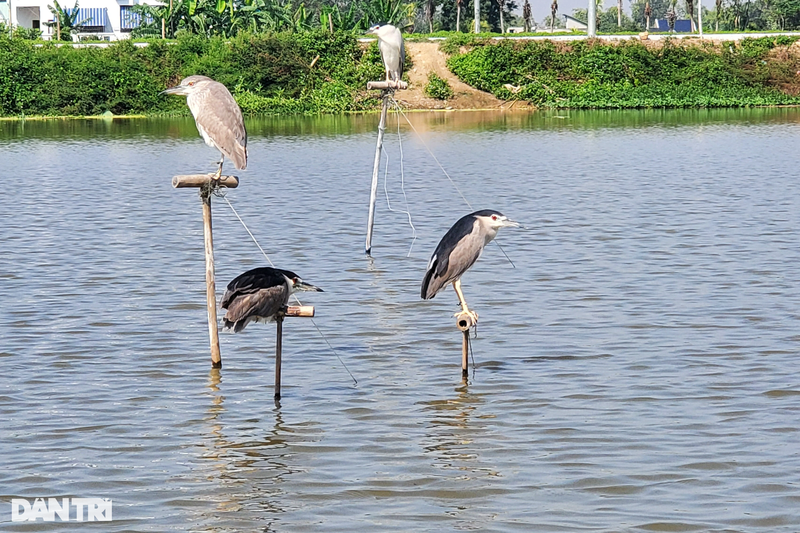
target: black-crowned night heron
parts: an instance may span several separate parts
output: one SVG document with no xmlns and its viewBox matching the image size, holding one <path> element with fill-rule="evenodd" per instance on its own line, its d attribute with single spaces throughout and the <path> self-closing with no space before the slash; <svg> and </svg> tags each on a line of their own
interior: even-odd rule
<svg viewBox="0 0 800 533">
<path fill-rule="evenodd" d="M 480 210 L 465 216 L 458 220 L 448 231 L 441 240 L 431 258 L 421 286 L 421 298 L 426 300 L 431 299 L 451 281 L 458 296 L 463 313 L 469 314 L 477 323 L 477 314 L 469 309 L 462 293 L 460 278 L 480 257 L 486 245 L 495 238 L 499 229 L 503 227 L 519 227 L 518 223 L 510 220 L 500 212 L 493 210 Z"/>
<path fill-rule="evenodd" d="M 290 271 L 266 267 L 260 267 L 248 271 L 238 276 L 229 283 L 221 302 L 221 308 L 228 310 L 223 319 L 224 329 L 233 329 L 234 333 L 240 332 L 251 322 L 269 322 L 275 319 L 276 314 L 286 306 L 292 293 L 300 291 L 311 291 L 324 292 L 320 288 L 304 282 L 298 275 Z"/>
<path fill-rule="evenodd" d="M 237 169 L 245 169 L 247 164 L 247 135 L 241 110 L 229 91 L 224 85 L 205 76 L 193 75 L 183 79 L 179 85 L 166 89 L 163 94 L 187 95 L 187 104 L 195 119 L 197 128 L 206 144 L 219 150 L 222 156 L 218 163 L 216 179 L 220 178 L 225 157 L 232 161 Z"/>
<path fill-rule="evenodd" d="M 386 72 L 387 81 L 399 82 L 402 78 L 405 58 L 404 40 L 399 29 L 392 25 L 388 24 L 376 24 L 367 32 L 377 36 L 379 48 Z"/>
</svg>

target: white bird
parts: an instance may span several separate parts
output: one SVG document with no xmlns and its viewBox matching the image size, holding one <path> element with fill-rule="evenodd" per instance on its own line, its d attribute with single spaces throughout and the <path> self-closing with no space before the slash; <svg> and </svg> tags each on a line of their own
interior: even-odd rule
<svg viewBox="0 0 800 533">
<path fill-rule="evenodd" d="M 378 36 L 378 44 L 379 48 L 386 72 L 387 81 L 397 82 L 401 81 L 403 73 L 405 56 L 404 41 L 400 30 L 391 24 L 377 24 L 369 29 L 368 33 Z"/>
<path fill-rule="evenodd" d="M 245 169 L 247 164 L 247 135 L 241 110 L 229 91 L 224 85 L 205 76 L 193 75 L 183 79 L 179 85 L 166 89 L 163 94 L 187 95 L 187 103 L 195 119 L 197 128 L 206 144 L 219 150 L 222 156 L 218 164 L 216 179 L 220 179 L 225 156 L 232 161 L 236 169 Z"/>
</svg>

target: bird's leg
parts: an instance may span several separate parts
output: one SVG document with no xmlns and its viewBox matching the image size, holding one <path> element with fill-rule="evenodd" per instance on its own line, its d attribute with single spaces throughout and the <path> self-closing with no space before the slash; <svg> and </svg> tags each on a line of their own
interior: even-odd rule
<svg viewBox="0 0 800 533">
<path fill-rule="evenodd" d="M 457 294 L 462 309 L 462 313 L 457 313 L 453 316 L 458 316 L 459 314 L 464 313 L 470 315 L 473 319 L 473 320 L 476 325 L 478 321 L 478 314 L 475 312 L 470 310 L 468 307 L 461 290 L 461 284 L 460 279 L 453 281 L 454 290 Z"/>
<path fill-rule="evenodd" d="M 221 179 L 221 176 L 224 159 L 224 154 L 219 161 L 218 164 L 218 171 L 217 171 L 213 180 L 218 181 Z"/>
</svg>

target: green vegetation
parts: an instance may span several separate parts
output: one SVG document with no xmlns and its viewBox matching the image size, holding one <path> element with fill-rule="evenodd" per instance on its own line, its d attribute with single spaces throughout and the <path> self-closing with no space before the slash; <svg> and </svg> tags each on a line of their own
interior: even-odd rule
<svg viewBox="0 0 800 533">
<path fill-rule="evenodd" d="M 779 89 L 796 86 L 796 59 L 785 48 L 783 54 L 773 54 L 773 48 L 792 44 L 798 38 L 766 37 L 737 43 L 685 45 L 668 40 L 662 47 L 649 47 L 636 40 L 615 44 L 587 41 L 559 44 L 549 41 L 501 41 L 473 40 L 467 44 L 462 37 L 456 44 L 445 43 L 444 50 L 459 50 L 448 59 L 448 66 L 461 80 L 476 88 L 491 92 L 501 99 L 528 101 L 537 106 L 555 108 L 612 108 L 752 106 L 759 105 L 799 104 L 800 98 Z"/>
<path fill-rule="evenodd" d="M 454 94 L 453 90 L 447 81 L 439 76 L 434 72 L 430 72 L 428 76 L 428 82 L 423 92 L 428 96 L 436 99 L 445 100 L 452 98 Z"/>
<path fill-rule="evenodd" d="M 35 45 L 29 41 L 9 38 L 0 34 L 0 115 L 97 115 L 107 111 L 117 114 L 153 113 L 186 113 L 184 99 L 159 95 L 160 91 L 191 74 L 205 74 L 223 83 L 231 89 L 245 113 L 311 113 L 353 111 L 373 108 L 379 104 L 376 96 L 365 91 L 366 81 L 383 79 L 384 73 L 376 43 L 363 48 L 352 33 L 315 32 L 242 35 L 229 39 L 186 34 L 173 43 L 155 39 L 142 48 L 129 41 L 120 41 L 106 48 L 60 46 L 50 43 Z"/>
</svg>

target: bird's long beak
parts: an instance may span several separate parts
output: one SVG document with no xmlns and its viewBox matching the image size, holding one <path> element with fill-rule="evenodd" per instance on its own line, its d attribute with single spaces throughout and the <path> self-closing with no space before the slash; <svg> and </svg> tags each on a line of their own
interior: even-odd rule
<svg viewBox="0 0 800 533">
<path fill-rule="evenodd" d="M 520 227 L 520 223 L 513 221 L 509 219 L 506 219 L 502 221 L 502 227 Z"/>
<path fill-rule="evenodd" d="M 300 291 L 324 292 L 323 289 L 302 281 L 295 282 L 293 287 L 295 292 Z"/>
<path fill-rule="evenodd" d="M 185 87 L 181 85 L 179 85 L 167 89 L 161 92 L 160 94 L 172 94 L 185 95 Z"/>
</svg>

